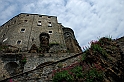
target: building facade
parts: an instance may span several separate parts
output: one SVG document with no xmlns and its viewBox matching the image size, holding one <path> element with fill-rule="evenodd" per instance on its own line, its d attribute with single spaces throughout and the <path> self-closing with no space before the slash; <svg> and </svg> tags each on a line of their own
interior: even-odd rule
<svg viewBox="0 0 124 82">
<path fill-rule="evenodd" d="M 35 14 L 30 14 L 22 13 L 14 17 L 0 27 L 0 42 L 3 44 L 11 45 L 19 48 L 23 51 L 28 51 L 30 50 L 32 45 L 35 44 L 39 49 L 41 46 L 43 41 L 41 42 L 42 39 L 41 38 L 42 36 L 46 36 L 47 33 L 48 35 L 48 43 L 51 44 L 59 44 L 59 47 L 61 44 L 61 50 L 63 50 L 63 49 L 67 51 L 74 52 L 81 52 L 81 49 L 74 35 L 74 33 L 72 29 L 71 28 L 67 28 L 61 25 L 61 23 L 58 23 L 57 19 L 58 18 L 54 16 L 50 16 Z"/>
</svg>

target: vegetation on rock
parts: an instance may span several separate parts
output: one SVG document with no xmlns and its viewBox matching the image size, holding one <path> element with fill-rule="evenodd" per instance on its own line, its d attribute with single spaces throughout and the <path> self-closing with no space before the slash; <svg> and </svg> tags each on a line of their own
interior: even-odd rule
<svg viewBox="0 0 124 82">
<path fill-rule="evenodd" d="M 56 70 L 53 71 L 53 82 L 67 82 L 71 81 L 85 82 L 106 82 L 106 78 L 108 82 L 122 82 L 124 80 L 124 76 L 123 74 L 124 68 L 121 59 L 122 61 L 121 53 L 119 48 L 115 41 L 110 38 L 104 37 L 102 38 L 100 38 L 99 41 L 91 41 L 91 47 L 86 49 L 83 53 L 80 62 L 77 62 L 69 66 L 64 68 L 60 68 Z"/>
</svg>

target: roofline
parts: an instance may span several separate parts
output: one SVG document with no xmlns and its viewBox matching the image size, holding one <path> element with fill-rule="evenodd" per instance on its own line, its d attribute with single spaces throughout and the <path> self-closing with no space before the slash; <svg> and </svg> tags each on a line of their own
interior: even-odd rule
<svg viewBox="0 0 124 82">
<path fill-rule="evenodd" d="M 74 33 L 74 32 L 71 28 L 67 27 L 62 28 L 64 31 L 64 29 L 68 29 Z"/>
<path fill-rule="evenodd" d="M 1 28 L 3 26 L 14 18 L 22 14 L 35 15 L 43 16 L 52 17 L 56 17 L 57 19 L 57 16 L 52 16 L 46 15 L 34 14 L 25 13 L 21 13 L 17 15 L 16 15 L 10 19 L 0 26 Z"/>
<path fill-rule="evenodd" d="M 56 17 L 58 16 L 53 16 L 47 15 L 35 14 L 25 13 L 21 13 L 16 16 L 23 14 L 34 15 L 45 16 L 52 17 Z"/>
</svg>

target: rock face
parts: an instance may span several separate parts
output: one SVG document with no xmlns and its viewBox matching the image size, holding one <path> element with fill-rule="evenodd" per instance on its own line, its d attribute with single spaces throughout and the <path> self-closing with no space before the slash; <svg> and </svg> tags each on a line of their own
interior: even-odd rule
<svg viewBox="0 0 124 82">
<path fill-rule="evenodd" d="M 102 37 L 99 41 L 93 42 L 91 42 L 91 48 L 88 49 L 84 52 L 75 56 L 74 55 L 75 53 L 71 54 L 73 53 L 67 54 L 66 52 L 64 55 L 64 53 L 60 55 L 60 53 L 58 53 L 58 57 L 56 52 L 56 54 L 52 53 L 47 54 L 49 53 L 44 54 L 44 57 L 40 57 L 40 53 L 39 55 L 34 53 L 31 54 L 33 55 L 30 55 L 31 53 L 25 55 L 28 59 L 27 58 L 27 62 L 24 67 L 23 73 L 14 77 L 9 78 L 5 80 L 2 80 L 3 82 L 11 79 L 14 81 L 22 82 L 24 81 L 28 82 L 33 81 L 39 82 L 40 81 L 47 82 L 51 82 L 53 77 L 53 75 L 52 75 L 54 71 L 52 70 L 55 70 L 68 69 L 69 65 L 72 69 L 72 66 L 76 67 L 78 66 L 82 66 L 83 70 L 86 71 L 89 69 L 95 67 L 93 66 L 97 67 L 98 70 L 102 70 L 103 74 L 104 72 L 103 79 L 101 82 L 123 82 L 124 80 L 124 64 L 123 53 L 122 49 L 121 49 L 123 45 L 122 46 L 123 40 L 119 41 L 119 39 L 115 40 L 112 40 L 108 38 Z M 86 79 L 81 79 L 75 79 L 80 82 L 87 81 Z M 99 80 L 100 79 L 96 77 L 95 80 L 95 82 L 97 81 L 98 82 Z M 82 56 L 84 57 L 82 60 Z M 121 42 L 121 46 L 120 44 Z M 56 62 L 57 61 L 59 62 Z"/>
<path fill-rule="evenodd" d="M 57 81 L 55 80 L 60 81 L 65 80 L 63 81 L 68 81 L 67 78 L 65 78 L 67 77 L 70 78 L 68 77 L 73 77 L 73 79 L 71 78 L 69 79 L 72 80 L 74 80 L 82 82 L 89 82 L 89 79 L 92 82 L 123 82 L 124 80 L 124 63 L 123 52 L 121 48 L 124 46 L 122 45 L 124 42 L 122 39 L 121 37 L 121 39 L 113 40 L 110 38 L 102 37 L 104 38 L 99 39 L 99 41 L 95 41 L 91 42 L 91 47 L 89 49 L 85 50 L 85 51 L 82 56 L 83 56 L 81 61 L 77 63 L 74 67 L 71 66 L 66 68 L 60 69 L 58 69 L 57 74 L 56 74 L 54 79 L 52 80 Z M 76 74 L 78 71 L 76 73 L 73 71 L 71 71 L 75 69 L 75 67 L 80 67 L 80 68 L 81 71 L 78 73 L 80 74 Z M 65 74 L 64 70 L 65 71 L 66 71 L 70 72 L 66 75 L 66 77 L 63 77 L 61 75 Z M 97 71 L 95 72 L 92 71 L 92 69 L 97 69 Z M 100 73 L 102 74 L 99 74 L 103 76 L 99 77 L 99 75 L 96 75 Z M 55 77 L 60 77 L 60 79 L 59 79 Z M 67 76 L 68 74 L 69 75 L 70 73 L 70 76 Z M 77 69 L 75 70 L 79 70 L 79 68 Z M 82 70 L 83 72 L 81 75 Z M 63 70 L 63 72 L 61 71 L 62 70 Z M 87 75 L 86 73 L 87 70 Z M 120 40 L 122 41 L 119 41 Z M 92 78 L 89 78 L 90 77 Z"/>
<path fill-rule="evenodd" d="M 122 59 L 124 59 L 124 37 L 122 37 L 118 39 L 117 38 L 116 42 L 121 50 L 122 52 Z"/>
<path fill-rule="evenodd" d="M 105 72 L 106 80 L 107 78 L 109 82 L 119 82 L 117 81 L 122 82 L 123 82 L 124 78 L 124 67 L 123 63 L 124 63 L 122 55 L 123 55 L 122 51 L 121 48 L 122 50 L 121 45 L 120 47 L 118 42 L 117 44 L 117 40 L 113 41 L 115 40 L 111 40 L 107 38 L 103 38 L 101 39 L 102 43 L 101 47 L 105 50 L 107 54 L 105 58 L 101 58 L 101 65 L 105 68 Z"/>
<path fill-rule="evenodd" d="M 99 41 L 91 42 L 91 48 L 87 51 L 86 52 L 87 56 L 85 60 L 85 61 L 91 63 L 89 64 L 93 64 L 96 63 L 100 65 L 104 70 L 103 69 L 104 74 L 105 78 L 104 76 L 104 81 L 102 82 L 123 82 L 124 80 L 124 64 L 123 66 L 124 61 L 122 60 L 124 60 L 122 56 L 123 54 L 121 48 L 123 47 L 118 45 L 118 44 L 123 43 L 124 43 L 124 42 L 120 42 L 116 40 L 111 40 L 113 39 L 103 37 L 103 39 L 102 37 Z"/>
</svg>

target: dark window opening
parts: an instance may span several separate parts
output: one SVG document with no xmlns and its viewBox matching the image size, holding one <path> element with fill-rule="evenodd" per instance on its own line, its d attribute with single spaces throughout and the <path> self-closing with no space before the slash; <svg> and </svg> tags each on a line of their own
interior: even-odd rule
<svg viewBox="0 0 124 82">
<path fill-rule="evenodd" d="M 21 32 L 25 32 L 25 29 L 21 29 Z"/>
<path fill-rule="evenodd" d="M 41 23 L 41 21 L 38 21 L 38 23 Z"/>
<path fill-rule="evenodd" d="M 16 20 L 13 22 L 16 23 Z"/>
<path fill-rule="evenodd" d="M 39 15 L 39 17 L 42 17 L 42 15 Z"/>
<path fill-rule="evenodd" d="M 52 27 L 52 26 L 51 22 L 48 22 L 48 27 Z"/>
<path fill-rule="evenodd" d="M 17 40 L 17 44 L 21 44 L 21 43 L 20 39 L 18 42 Z"/>
<path fill-rule="evenodd" d="M 28 13 L 27 16 L 29 16 Z"/>
<path fill-rule="evenodd" d="M 32 38 L 32 41 L 34 41 L 34 38 Z"/>
<path fill-rule="evenodd" d="M 41 26 L 42 25 L 40 20 L 39 22 L 38 20 L 38 26 Z"/>
<path fill-rule="evenodd" d="M 29 20 L 24 20 L 26 22 Z"/>
<path fill-rule="evenodd" d="M 66 34 L 68 36 L 71 34 Z"/>
<path fill-rule="evenodd" d="M 51 18 L 49 15 L 48 18 Z"/>
<path fill-rule="evenodd" d="M 49 34 L 52 34 L 52 31 L 49 31 Z"/>
</svg>

